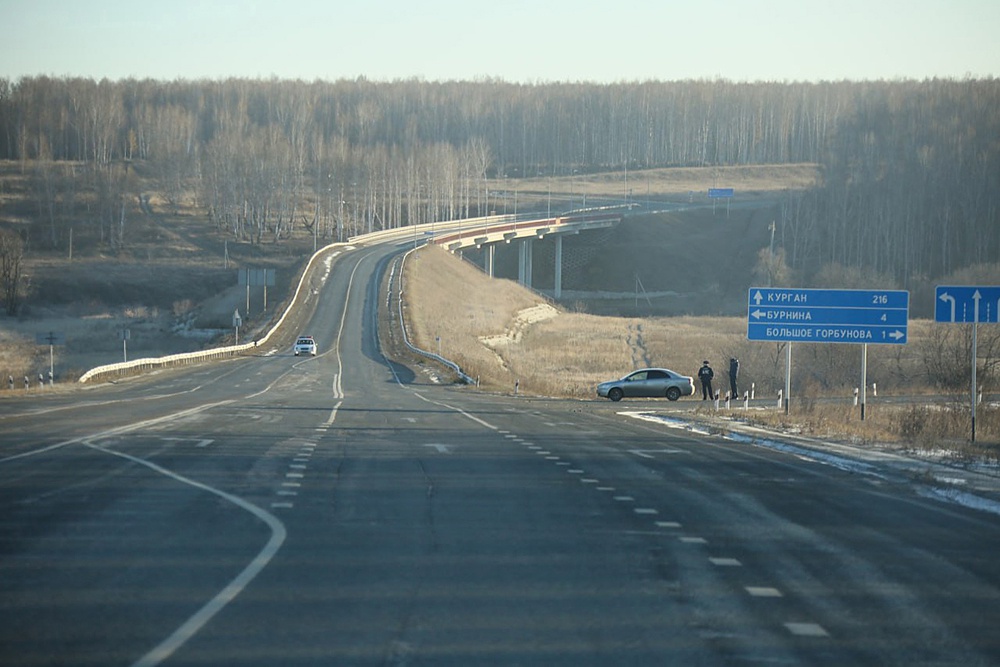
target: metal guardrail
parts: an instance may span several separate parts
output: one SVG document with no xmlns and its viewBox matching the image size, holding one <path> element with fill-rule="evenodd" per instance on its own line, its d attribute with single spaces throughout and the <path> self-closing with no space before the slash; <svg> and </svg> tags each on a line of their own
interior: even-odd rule
<svg viewBox="0 0 1000 667">
<path fill-rule="evenodd" d="M 216 348 L 188 353 L 181 353 L 159 357 L 142 358 L 129 361 L 99 366 L 89 370 L 80 377 L 78 382 L 83 383 L 95 380 L 126 376 L 153 369 L 201 362 L 211 360 L 234 357 L 265 344 L 281 327 L 285 320 L 296 306 L 304 285 L 316 262 L 328 252 L 338 247 L 345 247 L 347 244 L 337 242 L 326 246 L 316 251 L 310 259 L 303 271 L 291 302 L 274 326 L 261 338 L 253 342 Z"/>
<path fill-rule="evenodd" d="M 187 353 L 181 353 L 158 357 L 140 358 L 129 361 L 98 366 L 87 371 L 78 379 L 80 383 L 126 376 L 154 369 L 234 357 L 264 345 L 279 331 L 285 320 L 297 305 L 306 279 L 310 274 L 316 262 L 327 253 L 338 247 L 412 239 L 423 241 L 442 232 L 453 233 L 479 229 L 486 225 L 494 226 L 519 223 L 520 216 L 508 215 L 499 215 L 453 221 L 437 222 L 383 230 L 348 238 L 347 243 L 337 242 L 320 248 L 313 254 L 302 273 L 293 298 L 281 317 L 263 337 L 253 342 L 227 346 Z M 464 378 L 471 381 L 454 363 L 412 346 L 403 327 L 405 342 L 416 352 L 434 358 L 452 368 Z"/>
<path fill-rule="evenodd" d="M 347 243 L 339 242 L 330 244 L 319 249 L 312 255 L 303 272 L 291 302 L 281 317 L 266 334 L 255 342 L 226 346 L 187 353 L 181 353 L 158 357 L 140 358 L 129 361 L 98 366 L 87 371 L 78 379 L 80 383 L 123 377 L 154 369 L 234 357 L 266 344 L 280 329 L 285 320 L 297 305 L 305 281 L 319 259 L 335 248 L 405 239 L 418 235 L 422 241 L 426 232 L 450 231 L 483 224 L 487 220 L 507 220 L 511 216 L 492 216 L 485 218 L 429 223 L 414 226 L 382 230 L 349 238 Z"/>
<path fill-rule="evenodd" d="M 399 266 L 399 284 L 397 308 L 399 316 L 399 326 L 402 333 L 403 340 L 409 349 L 415 353 L 436 361 L 450 368 L 467 384 L 476 384 L 476 381 L 462 371 L 458 364 L 439 355 L 432 352 L 421 349 L 411 343 L 408 335 L 406 326 L 403 315 L 403 300 L 404 290 L 403 281 L 404 269 L 406 260 L 415 249 L 409 251 L 404 254 Z"/>
</svg>

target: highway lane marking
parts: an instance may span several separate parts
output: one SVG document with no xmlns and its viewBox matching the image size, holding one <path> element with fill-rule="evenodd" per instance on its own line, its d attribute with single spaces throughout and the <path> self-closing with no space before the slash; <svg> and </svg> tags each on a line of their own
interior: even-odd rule
<svg viewBox="0 0 1000 667">
<path fill-rule="evenodd" d="M 113 428 L 97 433 L 71 439 L 40 448 L 1 458 L 0 464 L 10 461 L 21 459 L 77 444 L 83 444 L 87 446 L 92 446 L 89 441 L 105 439 L 111 436 L 125 434 L 141 429 L 146 429 L 175 420 L 189 417 L 210 409 L 234 403 L 238 399 L 227 399 L 227 400 L 206 404 L 167 415 Z"/>
<path fill-rule="evenodd" d="M 581 469 L 568 469 L 567 472 L 569 474 L 584 474 L 585 471 Z"/>
<path fill-rule="evenodd" d="M 709 562 L 718 567 L 742 567 L 742 563 L 738 559 L 725 557 L 710 557 Z"/>
<path fill-rule="evenodd" d="M 656 524 L 658 527 L 663 528 L 678 529 L 683 526 L 678 522 L 670 521 L 657 521 Z"/>
<path fill-rule="evenodd" d="M 650 459 L 655 459 L 655 456 L 649 453 L 658 454 L 679 454 L 684 453 L 680 450 L 672 449 L 658 449 L 646 450 L 635 449 L 627 451 L 639 457 Z"/>
<path fill-rule="evenodd" d="M 613 492 L 617 489 L 616 488 L 611 486 L 599 486 L 596 490 L 603 492 Z"/>
<path fill-rule="evenodd" d="M 783 595 L 780 590 L 772 587 L 757 587 L 749 586 L 744 588 L 751 596 L 756 597 L 778 598 L 783 597 Z"/>
<path fill-rule="evenodd" d="M 335 421 L 338 411 L 343 401 L 338 401 L 334 406 L 329 416 L 326 421 L 322 424 L 320 428 L 324 430 L 332 426 Z"/>
<path fill-rule="evenodd" d="M 203 483 L 190 479 L 147 460 L 82 440 L 83 444 L 95 450 L 128 460 L 181 483 L 213 494 L 252 514 L 268 526 L 272 534 L 265 545 L 240 573 L 165 639 L 134 663 L 132 667 L 154 667 L 167 659 L 196 634 L 220 611 L 237 597 L 270 562 L 284 543 L 287 536 L 287 531 L 282 521 L 267 511 L 239 497 Z"/>
<path fill-rule="evenodd" d="M 783 624 L 793 635 L 809 637 L 828 637 L 829 633 L 820 625 L 815 623 L 801 622 L 787 622 Z"/>
<path fill-rule="evenodd" d="M 598 484 L 599 480 L 592 478 L 582 478 L 581 477 L 580 482 L 586 484 Z"/>
<path fill-rule="evenodd" d="M 659 514 L 658 510 L 651 508 L 634 508 L 633 510 L 635 514 L 642 515 L 657 515 Z"/>
<path fill-rule="evenodd" d="M 689 536 L 681 536 L 679 539 L 680 542 L 687 544 L 706 544 L 708 543 L 706 539 L 701 537 Z"/>
<path fill-rule="evenodd" d="M 291 479 L 299 479 L 304 478 L 304 474 L 296 472 L 290 472 L 285 474 L 285 477 Z"/>
<path fill-rule="evenodd" d="M 206 447 L 214 442 L 214 439 L 194 438 L 190 438 L 171 436 L 154 436 L 164 441 L 179 442 L 195 442 L 195 447 L 200 448 Z"/>
<path fill-rule="evenodd" d="M 620 502 L 634 502 L 634 498 L 630 496 L 625 495 L 613 496 L 613 500 Z"/>
<path fill-rule="evenodd" d="M 290 509 L 294 507 L 294 504 L 290 502 L 272 502 L 271 505 L 272 508 L 281 509 Z"/>
<path fill-rule="evenodd" d="M 446 408 L 458 413 L 475 422 L 491 430 L 499 432 L 499 428 L 461 409 L 443 402 L 433 400 L 423 396 L 420 392 L 411 390 L 414 396 L 430 404 Z M 406 387 L 400 381 L 397 375 L 396 380 L 401 387 Z"/>
<path fill-rule="evenodd" d="M 423 445 L 426 447 L 435 448 L 438 453 L 445 454 L 450 454 L 451 452 L 450 446 L 448 445 L 437 443 L 431 443 Z"/>
</svg>

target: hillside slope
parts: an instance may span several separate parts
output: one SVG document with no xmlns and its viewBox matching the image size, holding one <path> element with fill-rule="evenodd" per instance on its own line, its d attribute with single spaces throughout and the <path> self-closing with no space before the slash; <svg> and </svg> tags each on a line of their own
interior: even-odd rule
<svg viewBox="0 0 1000 667">
<path fill-rule="evenodd" d="M 728 215 L 723 205 L 713 213 L 710 207 L 669 214 L 630 215 L 615 228 L 564 237 L 562 304 L 569 308 L 597 314 L 633 316 L 738 315 L 745 312 L 747 289 L 751 286 L 759 252 L 770 247 L 769 227 L 776 214 L 774 206 L 759 204 L 751 208 L 733 208 Z M 554 240 L 534 241 L 533 288 L 551 297 L 554 283 Z M 518 250 L 515 244 L 496 248 L 495 276 L 516 279 L 518 275 Z M 483 266 L 482 252 L 466 251 L 465 256 L 476 265 Z"/>
</svg>

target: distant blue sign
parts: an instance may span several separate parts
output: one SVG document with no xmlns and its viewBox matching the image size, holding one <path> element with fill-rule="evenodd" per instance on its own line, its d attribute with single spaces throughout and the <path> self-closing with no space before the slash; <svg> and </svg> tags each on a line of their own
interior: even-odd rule
<svg viewBox="0 0 1000 667">
<path fill-rule="evenodd" d="M 750 288 L 748 302 L 748 339 L 762 341 L 892 344 L 905 344 L 907 339 L 909 292 L 893 290 L 839 290 L 817 289 Z"/>
<path fill-rule="evenodd" d="M 708 188 L 708 196 L 711 198 L 726 198 L 734 196 L 734 188 Z"/>
<path fill-rule="evenodd" d="M 964 323 L 997 323 L 1000 319 L 1000 286 L 937 286 L 935 298 L 935 322 Z"/>
</svg>

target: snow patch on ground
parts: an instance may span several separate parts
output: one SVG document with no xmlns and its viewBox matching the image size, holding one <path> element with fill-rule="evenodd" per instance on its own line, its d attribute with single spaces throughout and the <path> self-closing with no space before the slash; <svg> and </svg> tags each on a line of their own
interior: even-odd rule
<svg viewBox="0 0 1000 667">
<path fill-rule="evenodd" d="M 724 429 L 716 429 L 715 434 L 731 441 L 788 453 L 802 459 L 832 466 L 844 471 L 871 476 L 883 480 L 889 479 L 879 467 L 861 460 L 808 447 L 804 447 L 772 438 L 746 434 Z M 916 485 L 915 490 L 920 496 L 1000 515 L 1000 502 L 957 488 L 969 484 L 967 479 L 942 473 L 931 474 L 930 479 L 942 486 Z M 637 411 L 621 411 L 620 415 L 699 435 L 711 435 L 713 431 L 701 424 L 660 414 Z"/>
<path fill-rule="evenodd" d="M 560 313 L 556 308 L 546 303 L 540 303 L 532 307 L 520 310 L 515 316 L 512 324 L 507 330 L 500 334 L 480 337 L 480 341 L 488 347 L 493 348 L 519 343 L 525 331 L 533 324 L 556 317 Z"/>
</svg>

